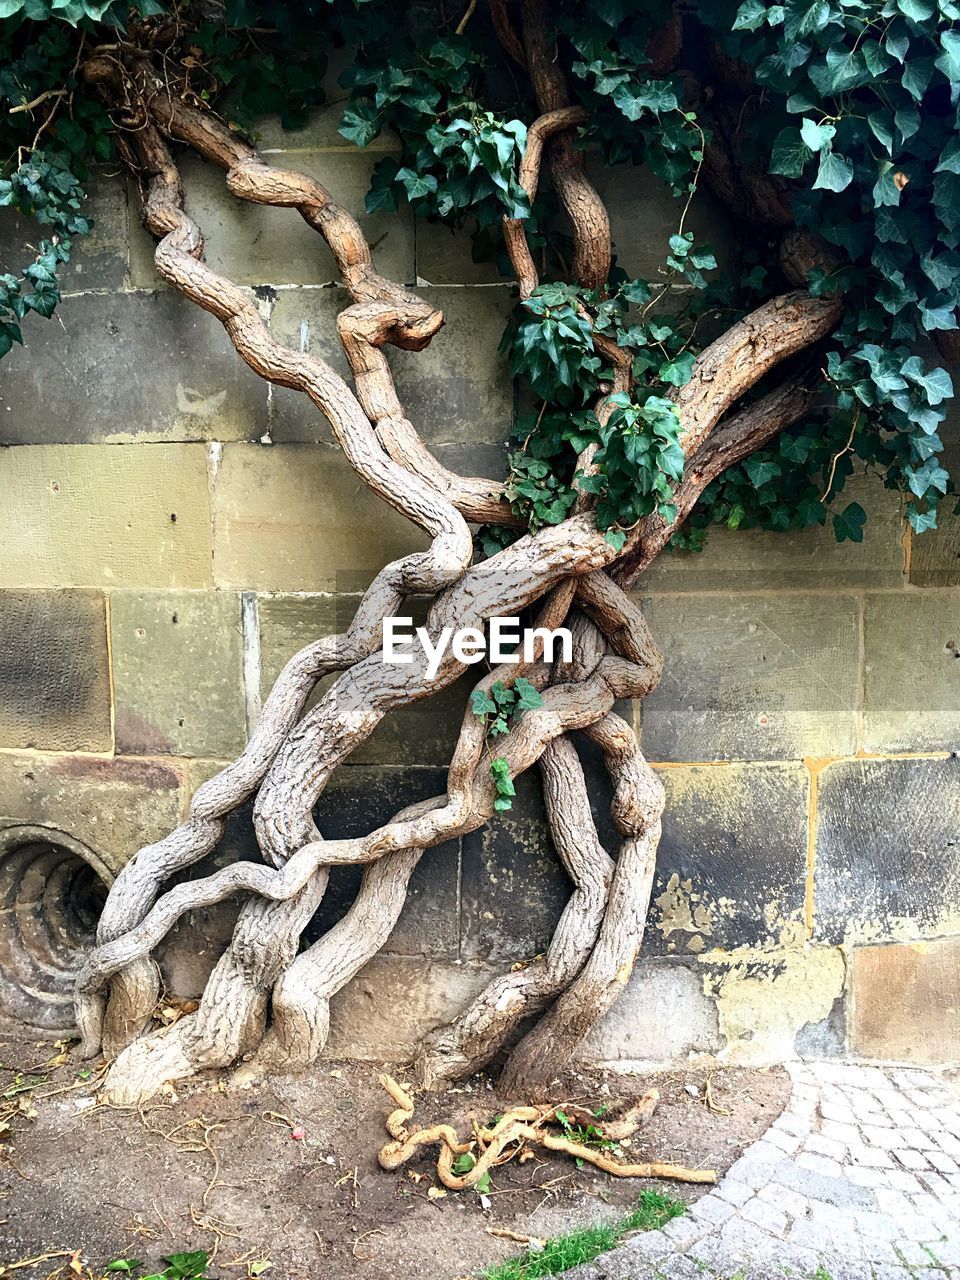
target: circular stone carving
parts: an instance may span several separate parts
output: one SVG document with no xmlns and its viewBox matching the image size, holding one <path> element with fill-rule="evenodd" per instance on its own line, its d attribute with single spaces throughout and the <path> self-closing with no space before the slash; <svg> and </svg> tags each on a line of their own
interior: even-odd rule
<svg viewBox="0 0 960 1280">
<path fill-rule="evenodd" d="M 8 1029 L 44 1037 L 66 1035 L 74 1031 L 73 984 L 84 954 L 92 947 L 111 875 L 104 863 L 92 850 L 69 835 L 51 827 L 22 825 L 0 828 L 0 1020 Z"/>
</svg>

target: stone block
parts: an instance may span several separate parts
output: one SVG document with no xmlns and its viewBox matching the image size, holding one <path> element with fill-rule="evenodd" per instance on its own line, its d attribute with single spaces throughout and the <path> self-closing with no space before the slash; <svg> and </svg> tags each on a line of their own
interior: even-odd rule
<svg viewBox="0 0 960 1280">
<path fill-rule="evenodd" d="M 815 937 L 830 942 L 905 940 L 960 932 L 960 884 L 957 877 L 957 832 L 960 825 L 960 762 L 956 759 L 911 759 L 840 761 L 820 772 L 815 875 Z"/>
<path fill-rule="evenodd" d="M 267 385 L 241 361 L 219 322 L 191 302 L 169 291 L 148 293 L 81 294 L 63 299 L 54 323 L 30 325 L 25 348 L 17 347 L 8 355 L 0 395 L 0 443 L 41 444 L 158 440 L 256 439 L 267 424 Z"/>
<path fill-rule="evenodd" d="M 675 233 L 683 206 L 682 201 L 673 196 L 668 186 L 645 166 L 630 164 L 608 166 L 596 155 L 587 155 L 587 171 L 607 207 L 617 264 L 631 277 L 645 279 L 656 285 L 665 267 L 669 237 Z M 721 263 L 740 260 L 728 215 L 708 191 L 701 189 L 692 204 L 686 221 L 687 229 L 693 231 L 698 244 L 711 246 Z"/>
<path fill-rule="evenodd" d="M 270 447 L 234 444 L 225 446 L 213 493 L 214 535 L 214 572 L 217 585 L 250 589 L 332 591 L 345 573 L 368 583 L 388 561 L 428 545 L 428 538 L 374 495 L 357 476 L 338 449 L 302 445 L 278 445 Z"/>
<path fill-rule="evenodd" d="M 459 1015 L 490 980 L 494 972 L 484 967 L 447 962 L 379 955 L 373 959 L 345 988 L 332 998 L 330 1012 L 330 1034 L 325 1051 L 327 1057 L 380 1061 L 409 1062 L 425 1034 L 434 1028 L 449 1023 Z"/>
<path fill-rule="evenodd" d="M 956 750 L 960 745 L 960 592 L 937 592 L 866 596 L 864 626 L 865 689 L 864 704 L 864 747 L 871 752 Z"/>
<path fill-rule="evenodd" d="M 325 838 L 354 838 L 374 830 L 407 805 L 445 792 L 446 773 L 435 769 L 348 767 L 336 771 L 315 809 L 315 819 Z M 385 954 L 456 959 L 459 948 L 460 841 L 452 841 L 427 849 L 410 879 L 405 907 L 383 950 Z M 362 867 L 333 867 L 329 886 L 320 907 L 304 934 L 304 943 L 312 943 L 344 917 L 355 897 L 362 878 Z M 246 803 L 231 816 L 223 839 L 212 857 L 190 872 L 191 877 L 238 860 L 262 861 L 252 822 L 252 802 Z M 211 760 L 193 761 L 189 769 L 190 794 L 223 766 Z M 228 939 L 236 911 L 224 916 L 225 903 L 212 912 L 217 916 L 211 936 Z"/>
<path fill-rule="evenodd" d="M 909 581 L 920 587 L 960 587 L 960 520 L 952 515 L 954 503 L 949 498 L 941 504 L 938 516 L 938 527 L 919 535 L 909 532 Z M 954 476 L 960 466 L 960 412 L 955 401 L 945 404 L 948 415 L 940 433 L 945 445 L 943 466 Z M 952 375 L 955 388 L 958 382 L 958 370 L 952 369 Z"/>
<path fill-rule="evenodd" d="M 854 947 L 851 958 L 852 1013 L 851 1026 L 851 1050 L 862 1057 L 936 1064 L 960 1061 L 960 937 L 905 945 Z"/>
<path fill-rule="evenodd" d="M 727 952 L 739 947 L 766 948 L 779 946 L 802 935 L 805 889 L 808 792 L 806 770 L 798 764 L 669 767 L 657 771 L 666 791 L 663 827 L 644 949 L 645 954 L 698 954 L 718 949 Z"/>
<path fill-rule="evenodd" d="M 103 586 L 200 587 L 209 585 L 211 576 L 211 542 L 205 447 L 198 445 L 156 445 L 119 448 L 104 445 L 27 447 L 0 450 L 0 486 L 4 495 L 5 554 L 0 560 L 0 587 L 43 586 Z"/>
<path fill-rule="evenodd" d="M 685 965 L 640 958 L 627 986 L 612 1009 L 588 1035 L 578 1053 L 579 1059 L 589 1062 L 634 1061 L 661 1062 L 682 1060 L 690 1053 L 714 1054 L 721 1046 L 716 1005 L 704 992 L 702 975 Z"/>
<path fill-rule="evenodd" d="M 111 593 L 111 647 L 113 666 L 117 752 L 128 754 L 172 754 L 182 756 L 238 755 L 246 742 L 240 600 L 234 592 L 119 591 Z"/>
<path fill-rule="evenodd" d="M 82 210 L 83 216 L 92 218 L 94 224 L 90 236 L 74 238 L 70 262 L 61 267 L 59 276 L 62 292 L 121 288 L 127 283 L 128 269 L 127 194 L 124 179 L 101 170 L 85 185 L 86 199 Z M 5 208 L 0 212 L 0 249 L 6 269 L 17 270 L 33 259 L 31 245 L 35 245 L 39 235 L 37 223 L 16 210 Z M 31 341 L 33 330 L 44 325 L 42 318 L 31 316 L 25 334 L 27 342 Z M 55 318 L 52 327 L 58 327 Z"/>
<path fill-rule="evenodd" d="M 67 833 L 89 847 L 115 874 L 139 848 L 162 837 L 179 822 L 182 798 L 180 771 L 171 764 L 150 760 L 73 756 L 40 756 L 3 750 L 0 754 L 0 822 L 48 826 Z"/>
<path fill-rule="evenodd" d="M 446 774 L 443 770 L 359 767 L 349 767 L 336 772 L 314 811 L 317 824 L 326 838 L 353 838 L 366 834 L 386 822 L 407 805 L 446 793 Z M 383 950 L 387 953 L 457 960 L 459 949 L 460 840 L 440 844 L 425 851 L 410 880 L 405 907 Z M 319 937 L 347 912 L 361 882 L 361 868 L 334 867 L 328 892 L 306 933 L 309 940 Z"/>
<path fill-rule="evenodd" d="M 470 690 L 478 677 L 468 674 L 436 696 L 389 712 L 368 740 L 350 756 L 350 764 L 423 765 L 448 766 L 458 735 Z M 260 647 L 261 698 L 264 702 L 283 666 L 298 650 L 320 637 L 345 631 L 351 622 L 360 599 L 354 595 L 320 596 L 262 596 L 258 603 Z M 424 622 L 425 608 L 416 601 L 405 607 L 417 626 Z M 324 678 L 311 700 L 311 706 L 332 685 L 334 676 Z"/>
<path fill-rule="evenodd" d="M 859 501 L 869 515 L 864 543 L 837 542 L 830 524 L 785 532 L 710 528 L 706 548 L 698 553 L 664 551 L 639 581 L 640 591 L 754 590 L 801 591 L 828 588 L 898 588 L 904 584 L 904 528 L 898 494 L 886 489 L 877 478 L 854 478 L 844 488 L 843 501 Z"/>
<path fill-rule="evenodd" d="M 463 840 L 462 915 L 461 955 L 467 958 L 497 963 L 531 958 L 545 950 L 571 890 L 570 882 L 555 852 L 547 827 L 539 779 L 535 771 L 529 771 L 516 780 L 517 793 L 510 811 L 502 813 Z"/>
<path fill-rule="evenodd" d="M 690 596 L 651 597 L 645 607 L 652 630 L 665 655 L 665 671 L 660 684 L 642 705 L 642 742 L 648 758 L 663 761 L 698 761 L 718 759 L 792 759 L 849 754 L 855 750 L 859 671 L 857 601 L 850 597 L 794 596 Z"/>
<path fill-rule="evenodd" d="M 414 218 L 417 281 L 418 285 L 443 285 L 447 284 L 476 285 L 503 284 L 505 279 L 494 260 L 474 261 L 473 254 L 472 225 L 456 229 L 440 222 L 433 222 L 423 218 Z"/>
<path fill-rule="evenodd" d="M 230 195 L 222 171 L 194 156 L 183 156 L 180 162 L 187 207 L 204 234 L 206 259 L 211 268 L 239 285 L 328 284 L 339 280 L 334 259 L 322 235 L 310 228 L 294 209 L 253 204 Z M 386 276 L 400 284 L 414 282 L 413 213 L 406 207 L 399 213 L 366 213 L 364 202 L 376 156 L 367 156 L 347 145 L 341 137 L 338 151 L 301 151 L 289 159 L 278 157 L 267 160 L 296 170 L 321 182 L 335 202 L 355 216 L 373 252 L 376 266 Z M 154 239 L 131 218 L 131 275 L 136 287 L 155 288 L 158 283 L 153 261 Z"/>
<path fill-rule="evenodd" d="M 64 590 L 42 591 L 0 591 L 0 745 L 55 751 L 103 751 L 111 748 L 110 684 L 104 597 L 98 592 Z"/>
<path fill-rule="evenodd" d="M 508 287 L 467 290 L 460 288 L 418 288 L 418 296 L 443 312 L 446 323 L 423 352 L 387 350 L 400 399 L 410 420 L 428 444 L 503 441 L 513 424 L 513 385 L 505 359 L 497 349 L 514 302 Z M 278 339 L 298 349 L 313 351 L 346 376 L 347 368 L 337 334 L 336 315 L 350 302 L 342 291 L 305 289 L 281 292 L 274 305 L 270 325 Z M 278 441 L 329 439 L 329 427 L 312 404 L 297 392 L 277 388 L 273 396 L 271 431 Z"/>
</svg>

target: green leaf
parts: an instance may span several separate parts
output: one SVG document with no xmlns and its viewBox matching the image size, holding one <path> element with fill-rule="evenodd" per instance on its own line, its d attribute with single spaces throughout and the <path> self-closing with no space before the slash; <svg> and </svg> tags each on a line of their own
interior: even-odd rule
<svg viewBox="0 0 960 1280">
<path fill-rule="evenodd" d="M 942 72 L 952 84 L 960 83 L 960 32 L 948 30 L 942 32 L 940 37 L 941 53 L 935 60 L 935 67 Z"/>
<path fill-rule="evenodd" d="M 813 189 L 824 189 L 839 193 L 846 189 L 853 180 L 853 165 L 851 161 L 838 153 L 832 151 L 821 154 L 821 160 L 817 176 L 813 185 Z"/>
<path fill-rule="evenodd" d="M 755 488 L 759 488 L 773 478 L 782 474 L 782 470 L 778 463 L 771 460 L 759 457 L 750 457 L 744 463 L 744 468 Z"/>
<path fill-rule="evenodd" d="M 763 25 L 767 17 L 768 7 L 759 0 L 744 0 L 737 11 L 732 29 L 736 31 L 741 30 L 754 31 Z"/>
<path fill-rule="evenodd" d="M 867 517 L 866 513 L 860 504 L 854 502 L 849 504 L 843 511 L 833 516 L 833 526 L 837 542 L 848 540 L 857 543 L 862 543 L 864 535 L 863 530 Z"/>
<path fill-rule="evenodd" d="M 804 118 L 801 123 L 800 131 L 802 140 L 807 147 L 813 152 L 818 152 L 831 143 L 836 134 L 836 128 L 830 123 L 817 124 L 812 120 Z"/>
<path fill-rule="evenodd" d="M 960 137 L 953 135 L 940 155 L 939 161 L 934 170 L 937 173 L 945 171 L 960 175 Z"/>
<path fill-rule="evenodd" d="M 604 540 L 618 553 L 622 550 L 627 538 L 627 534 L 621 530 L 617 529 L 608 529 L 604 536 Z"/>
<path fill-rule="evenodd" d="M 803 170 L 813 154 L 809 147 L 803 142 L 799 130 L 794 127 L 788 127 L 781 130 L 773 145 L 769 170 L 773 174 L 796 178 L 802 176 Z"/>
</svg>

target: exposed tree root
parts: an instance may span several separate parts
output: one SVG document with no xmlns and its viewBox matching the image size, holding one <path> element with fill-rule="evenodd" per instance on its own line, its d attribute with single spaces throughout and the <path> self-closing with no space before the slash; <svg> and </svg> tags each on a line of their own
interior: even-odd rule
<svg viewBox="0 0 960 1280">
<path fill-rule="evenodd" d="M 378 1158 L 383 1169 L 392 1170 L 400 1167 L 425 1147 L 438 1146 L 437 1172 L 441 1182 L 450 1189 L 461 1190 L 475 1186 L 485 1178 L 495 1166 L 513 1158 L 523 1146 L 538 1146 L 593 1165 L 612 1176 L 634 1178 L 660 1178 L 693 1183 L 717 1183 L 715 1170 L 694 1170 L 683 1166 L 659 1162 L 623 1162 L 601 1147 L 588 1146 L 549 1129 L 549 1123 L 556 1123 L 557 1106 L 515 1106 L 506 1111 L 491 1128 L 477 1127 L 474 1139 L 461 1142 L 453 1126 L 442 1124 L 409 1132 L 406 1126 L 413 1116 L 414 1106 L 410 1094 L 389 1075 L 381 1075 L 380 1082 L 397 1106 L 386 1119 L 386 1126 L 393 1139 L 380 1150 Z M 468 1169 L 456 1173 L 457 1158 L 469 1154 L 474 1161 Z"/>
</svg>

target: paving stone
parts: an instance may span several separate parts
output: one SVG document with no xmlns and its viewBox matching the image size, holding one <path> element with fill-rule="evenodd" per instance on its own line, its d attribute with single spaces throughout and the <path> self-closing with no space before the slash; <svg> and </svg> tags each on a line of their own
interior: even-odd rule
<svg viewBox="0 0 960 1280">
<path fill-rule="evenodd" d="M 58 308 L 55 323 L 30 325 L 27 346 L 15 348 L 5 359 L 4 379 L 0 388 L 0 443 L 29 444 L 127 443 L 138 440 L 257 439 L 267 426 L 267 385 L 240 360 L 219 321 L 173 291 L 153 293 L 117 292 L 66 297 Z M 69 406 L 69 412 L 51 412 L 51 406 Z"/>
<path fill-rule="evenodd" d="M 785 1232 L 787 1225 L 787 1217 L 769 1203 L 757 1197 L 745 1204 L 740 1211 L 740 1216 L 777 1236 L 781 1236 Z"/>
<path fill-rule="evenodd" d="M 105 445 L 35 446 L 0 450 L 0 487 L 4 495 L 5 553 L 0 559 L 0 587 L 140 586 L 193 588 L 211 585 L 211 546 L 205 446 L 151 444 L 119 448 Z"/>
<path fill-rule="evenodd" d="M 960 652 L 960 592 L 939 591 L 896 595 L 867 595 L 864 614 L 865 676 L 864 709 L 864 743 L 867 751 L 880 752 L 895 751 L 952 750 L 960 746 L 960 700 L 957 696 Z"/>
<path fill-rule="evenodd" d="M 830 942 L 911 938 L 950 933 L 960 915 L 960 880 L 953 873 L 956 860 L 955 838 L 960 819 L 960 759 L 915 759 L 837 761 L 820 771 L 815 883 L 815 938 Z M 891 1000 L 890 982 L 897 976 L 896 957 L 891 955 L 889 977 L 882 977 L 880 1008 L 873 1013 L 871 1039 L 886 1042 L 881 1053 L 867 1048 L 863 1029 L 852 1028 L 852 1048 L 865 1056 L 946 1061 L 960 1054 L 945 1050 L 960 1022 L 954 1017 L 952 1029 L 929 1021 L 933 1011 L 919 1006 L 912 1021 L 907 1006 Z M 855 1010 L 869 1012 L 874 999 L 854 976 Z M 883 809 L 892 794 L 897 797 L 897 823 L 890 823 Z M 916 1046 L 923 1025 L 937 1046 Z M 894 1037 L 902 1024 L 905 1053 L 896 1052 Z M 903 955 L 901 982 L 911 973 L 910 952 Z M 873 955 L 863 977 L 876 973 L 880 958 Z M 878 1029 L 889 1009 L 889 1034 Z M 911 867 L 909 876 L 902 875 L 904 865 Z"/>
<path fill-rule="evenodd" d="M 0 750 L 0 823 L 48 826 L 74 837 L 90 848 L 114 875 L 140 847 L 160 839 L 179 822 L 182 802 L 181 774 L 170 762 L 70 755 L 39 755 Z"/>
<path fill-rule="evenodd" d="M 668 657 L 663 680 L 643 704 L 643 748 L 650 759 L 666 761 L 729 759 L 793 759 L 850 754 L 856 749 L 856 711 L 858 695 L 858 606 L 854 598 L 814 596 L 677 596 L 651 597 L 644 607 L 652 630 Z"/>
<path fill-rule="evenodd" d="M 227 444 L 213 489 L 214 572 L 217 585 L 269 591 L 334 591 L 341 576 L 368 583 L 389 560 L 428 546 L 427 537 L 376 497 L 358 477 L 338 450 L 292 444 L 267 447 L 247 444 Z"/>
<path fill-rule="evenodd" d="M 103 751 L 111 748 L 110 682 L 104 598 L 100 592 L 68 590 L 6 591 L 0 591 L 0 745 L 58 751 Z"/>
<path fill-rule="evenodd" d="M 855 1052 L 878 1058 L 895 1058 L 919 1061 L 947 1061 L 960 1056 L 960 1020 L 957 1016 L 956 992 L 960 987 L 960 938 L 922 943 L 853 948 L 849 980 L 856 995 L 851 1030 L 851 1045 Z M 944 847 L 943 855 L 953 852 Z M 931 901 L 930 911 L 937 909 Z"/>
<path fill-rule="evenodd" d="M 497 347 L 515 302 L 508 286 L 488 289 L 419 288 L 420 297 L 443 312 L 445 325 L 423 352 L 388 351 L 400 400 L 418 432 L 432 447 L 441 443 L 503 442 L 513 428 L 513 384 L 503 355 Z M 274 305 L 269 327 L 278 339 L 298 349 L 315 352 L 343 376 L 349 372 L 336 330 L 336 316 L 350 301 L 341 290 L 305 289 L 281 292 Z M 279 441 L 332 439 L 322 415 L 299 393 L 277 388 L 272 398 L 271 433 Z"/>
<path fill-rule="evenodd" d="M 113 666 L 117 751 L 124 754 L 172 754 L 182 756 L 236 756 L 246 744 L 240 597 L 231 592 L 118 591 L 111 593 L 111 649 Z"/>
</svg>

